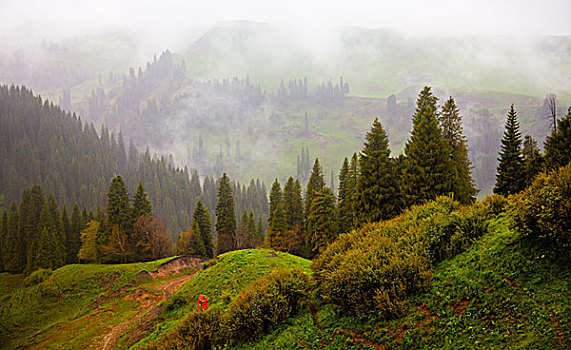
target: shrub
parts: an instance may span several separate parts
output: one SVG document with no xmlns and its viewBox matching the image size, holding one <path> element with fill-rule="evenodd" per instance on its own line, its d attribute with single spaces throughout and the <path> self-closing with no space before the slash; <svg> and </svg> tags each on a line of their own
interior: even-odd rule
<svg viewBox="0 0 571 350">
<path fill-rule="evenodd" d="M 523 236 L 550 240 L 563 250 L 570 252 L 571 244 L 570 230 L 571 224 L 571 164 L 547 174 L 543 173 L 538 175 L 530 187 L 520 194 L 513 197 L 508 210 L 511 228 Z"/>
<path fill-rule="evenodd" d="M 49 269 L 40 268 L 35 271 L 29 276 L 24 279 L 23 283 L 24 287 L 27 287 L 39 284 L 46 280 L 51 276 L 53 270 Z"/>
<path fill-rule="evenodd" d="M 489 216 L 496 216 L 500 214 L 505 212 L 508 206 L 508 202 L 507 198 L 500 194 L 494 194 L 492 195 L 487 195 L 482 202 L 484 209 L 485 214 Z"/>
<path fill-rule="evenodd" d="M 143 349 L 149 350 L 160 349 L 187 349 L 208 350 L 213 348 L 217 345 L 222 344 L 223 340 L 221 333 L 221 311 L 217 308 L 212 308 L 205 311 L 195 310 L 188 313 L 175 328 L 175 329 L 162 338 L 144 346 Z"/>
<path fill-rule="evenodd" d="M 341 235 L 333 244 L 312 263 L 315 278 L 325 300 L 338 306 L 343 313 L 353 314 L 363 318 L 370 316 L 372 311 L 385 318 L 397 317 L 402 311 L 405 298 L 416 291 L 424 290 L 430 286 L 433 264 L 460 252 L 486 231 L 487 226 L 483 216 L 483 207 L 479 205 L 463 207 L 448 197 L 440 197 L 433 201 L 421 206 L 416 206 L 406 211 L 400 216 L 392 220 L 369 224 L 359 230 Z"/>
<path fill-rule="evenodd" d="M 296 311 L 302 298 L 308 294 L 310 278 L 306 273 L 298 269 L 273 271 L 269 276 L 255 282 L 247 289 L 241 292 L 231 304 L 225 313 L 216 308 L 203 311 L 196 310 L 187 314 L 175 329 L 162 338 L 146 345 L 143 349 L 209 349 L 255 338 L 282 323 Z"/>
<path fill-rule="evenodd" d="M 307 294 L 309 285 L 309 276 L 304 272 L 298 269 L 275 271 L 264 279 L 256 281 L 247 289 L 241 292 L 229 306 L 228 310 L 224 317 L 224 323 L 225 331 L 231 340 L 238 342 L 253 339 L 283 323 L 291 315 L 296 312 L 300 300 Z"/>
</svg>

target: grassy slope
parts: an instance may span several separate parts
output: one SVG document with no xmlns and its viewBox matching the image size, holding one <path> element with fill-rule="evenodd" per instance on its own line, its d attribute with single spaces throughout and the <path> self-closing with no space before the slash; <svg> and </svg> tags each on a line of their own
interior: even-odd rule
<svg viewBox="0 0 571 350">
<path fill-rule="evenodd" d="M 44 348 L 71 349 L 85 348 L 100 336 L 108 332 L 108 326 L 125 321 L 135 314 L 139 305 L 143 301 L 127 297 L 136 288 L 146 288 L 148 293 L 158 293 L 151 287 L 157 282 L 139 281 L 136 275 L 142 271 L 155 271 L 159 265 L 169 260 L 168 258 L 158 261 L 119 265 L 68 265 L 54 271 L 49 278 L 36 285 L 24 286 L 22 275 L 0 274 L 0 338 L 2 338 L 2 348 L 15 348 L 33 346 Z"/>
<path fill-rule="evenodd" d="M 485 235 L 468 251 L 438 265 L 434 273 L 432 290 L 425 294 L 420 294 L 408 300 L 408 310 L 402 318 L 389 321 L 378 320 L 366 322 L 350 317 L 338 317 L 329 306 L 322 306 L 314 315 L 307 309 L 270 334 L 255 342 L 241 345 L 243 349 L 266 349 L 307 348 L 343 349 L 482 348 L 568 349 L 571 345 L 571 291 L 568 287 L 571 280 L 571 266 L 568 262 L 557 261 L 555 256 L 546 254 L 545 249 L 532 243 L 521 242 L 507 227 L 507 220 L 502 217 L 493 221 L 491 232 Z"/>
<path fill-rule="evenodd" d="M 143 343 L 159 336 L 175 326 L 186 313 L 197 307 L 196 302 L 199 295 L 204 294 L 208 298 L 210 307 L 226 308 L 231 301 L 235 299 L 239 292 L 247 288 L 250 284 L 277 269 L 301 268 L 309 272 L 310 261 L 299 257 L 266 249 L 249 249 L 230 252 L 219 256 L 215 265 L 208 268 L 192 279 L 173 294 L 171 298 L 165 302 L 165 309 L 162 314 L 163 321 L 154 332 L 149 335 Z"/>
</svg>

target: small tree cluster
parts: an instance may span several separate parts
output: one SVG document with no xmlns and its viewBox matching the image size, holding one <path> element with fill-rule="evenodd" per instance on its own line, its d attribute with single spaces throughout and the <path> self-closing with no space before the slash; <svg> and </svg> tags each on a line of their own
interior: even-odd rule
<svg viewBox="0 0 571 350">
<path fill-rule="evenodd" d="M 23 191 L 18 205 L 14 200 L 0 218 L 0 270 L 29 274 L 39 268 L 56 269 L 68 263 L 76 262 L 80 244 L 80 233 L 85 226 L 86 222 L 92 218 L 93 214 L 88 214 L 85 209 L 81 214 L 78 204 L 74 205 L 71 218 L 69 216 L 65 205 L 62 210 L 52 194 L 47 199 L 40 185 L 35 185 Z"/>
<path fill-rule="evenodd" d="M 153 216 L 152 207 L 141 181 L 139 183 L 131 204 L 126 185 L 119 174 L 111 181 L 107 195 L 108 201 L 105 213 L 98 215 L 98 219 L 88 223 L 86 229 L 82 231 L 81 238 L 82 244 L 78 254 L 79 260 L 87 262 L 129 262 L 155 260 L 168 256 L 172 253 L 172 242 L 161 221 Z"/>
</svg>

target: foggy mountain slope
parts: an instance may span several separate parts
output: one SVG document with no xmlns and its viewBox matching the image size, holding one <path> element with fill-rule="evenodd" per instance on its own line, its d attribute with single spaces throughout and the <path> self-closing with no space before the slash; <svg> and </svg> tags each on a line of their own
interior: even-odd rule
<svg viewBox="0 0 571 350">
<path fill-rule="evenodd" d="M 387 96 L 415 84 L 429 84 L 454 89 L 503 91 L 543 96 L 547 91 L 568 95 L 571 88 L 571 79 L 567 73 L 571 68 L 570 54 L 571 40 L 568 36 L 541 36 L 527 37 L 505 36 L 463 36 L 437 37 L 433 36 L 419 37 L 405 36 L 389 30 L 346 27 L 319 36 L 303 35 L 294 30 L 287 31 L 266 25 L 247 22 L 231 22 L 214 27 L 188 46 L 185 57 L 195 75 L 205 78 L 248 75 L 268 87 L 276 87 L 279 80 L 302 75 L 317 81 L 332 79 L 342 74 L 353 85 L 353 95 L 374 95 Z"/>
<path fill-rule="evenodd" d="M 299 27 L 286 29 L 271 24 L 243 21 L 231 21 L 214 25 L 195 39 L 189 35 L 186 48 L 175 51 L 165 51 L 145 60 L 149 63 L 132 64 L 145 46 L 144 40 L 127 31 L 72 38 L 48 45 L 45 56 L 22 55 L 22 71 L 13 70 L 14 58 L 2 59 L 2 80 L 40 85 L 39 92 L 97 126 L 104 122 L 111 130 L 122 131 L 126 139 L 157 154 L 173 154 L 176 164 L 198 169 L 201 175 L 219 176 L 224 170 L 240 181 L 259 177 L 267 183 L 298 174 L 297 158 L 303 147 L 309 147 L 310 158 L 319 157 L 326 175 L 333 173 L 334 180 L 344 157 L 348 157 L 361 149 L 364 135 L 374 117 L 379 116 L 388 134 L 393 155 L 401 153 L 407 139 L 418 91 L 426 84 L 431 85 L 442 103 L 449 96 L 454 96 L 461 111 L 475 169 L 473 175 L 482 193 L 488 192 L 494 181 L 497 154 L 506 111 L 511 103 L 515 103 L 522 125 L 522 134 L 529 133 L 541 144 L 549 128 L 544 118 L 543 98 L 548 91 L 558 93 L 560 116 L 570 102 L 571 38 L 567 36 L 539 36 L 526 38 L 478 36 L 424 37 L 405 36 L 391 30 L 343 27 L 335 31 L 304 33 Z M 331 80 L 334 86 L 341 76 L 349 85 L 348 93 L 341 103 L 325 103 L 316 100 L 316 90 Z M 281 81 L 287 91 L 292 80 L 299 84 L 307 78 L 306 98 L 283 102 L 279 99 Z M 386 98 L 395 94 L 397 107 L 389 109 Z M 75 80 L 58 73 L 73 72 Z M 61 93 L 67 86 L 68 96 Z M 59 79 L 49 79 L 55 73 Z"/>
</svg>

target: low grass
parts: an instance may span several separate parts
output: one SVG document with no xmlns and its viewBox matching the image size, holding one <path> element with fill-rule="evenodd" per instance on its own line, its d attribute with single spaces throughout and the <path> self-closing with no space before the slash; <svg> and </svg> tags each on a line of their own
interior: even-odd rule
<svg viewBox="0 0 571 350">
<path fill-rule="evenodd" d="M 40 348 L 75 349 L 87 347 L 108 331 L 108 326 L 123 322 L 136 313 L 141 300 L 127 297 L 133 290 L 142 286 L 152 286 L 154 282 L 138 279 L 137 275 L 142 271 L 156 271 L 157 267 L 173 258 L 169 258 L 151 262 L 116 265 L 78 264 L 68 265 L 46 274 L 44 280 L 37 280 L 35 284 L 19 275 L 0 274 L 0 336 L 3 348 L 9 349 L 35 346 Z"/>
<path fill-rule="evenodd" d="M 323 305 L 312 311 L 307 307 L 287 323 L 257 341 L 239 345 L 238 349 L 292 349 L 301 348 L 344 349 L 459 349 L 463 348 L 504 349 L 567 349 L 571 347 L 571 291 L 568 286 L 571 279 L 571 263 L 552 251 L 552 247 L 521 239 L 507 228 L 507 218 L 501 217 L 490 221 L 491 230 L 483 236 L 467 251 L 437 265 L 434 271 L 430 292 L 416 294 L 407 300 L 406 311 L 403 317 L 387 321 L 373 317 L 365 322 L 353 317 L 340 317 L 330 305 Z"/>
</svg>

